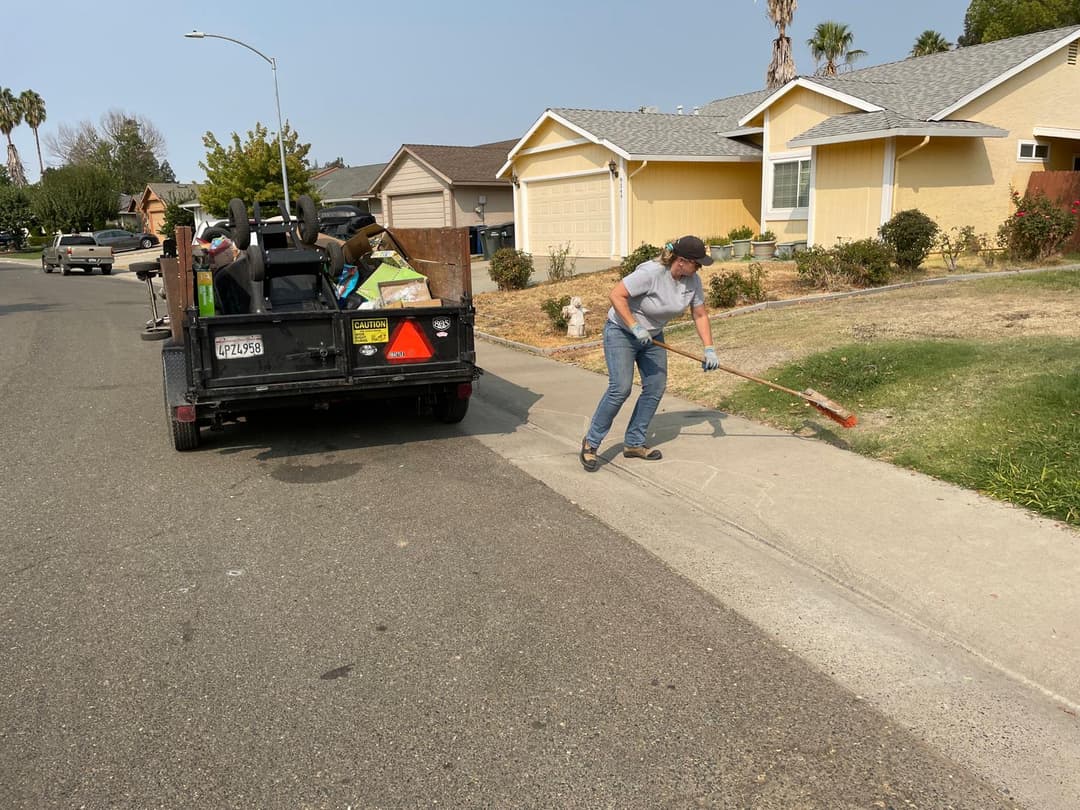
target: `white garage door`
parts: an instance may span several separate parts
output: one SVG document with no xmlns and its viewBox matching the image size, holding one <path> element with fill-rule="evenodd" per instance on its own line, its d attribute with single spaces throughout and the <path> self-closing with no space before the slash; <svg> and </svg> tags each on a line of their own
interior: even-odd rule
<svg viewBox="0 0 1080 810">
<path fill-rule="evenodd" d="M 418 228 L 441 227 L 446 226 L 442 192 L 394 196 L 390 198 L 391 227 L 404 228 Z"/>
<path fill-rule="evenodd" d="M 611 255 L 611 229 L 610 180 L 606 174 L 527 183 L 527 207 L 529 250 L 535 255 L 548 255 L 551 247 L 558 247 L 570 242 L 570 255 L 586 257 L 607 257 Z"/>
</svg>

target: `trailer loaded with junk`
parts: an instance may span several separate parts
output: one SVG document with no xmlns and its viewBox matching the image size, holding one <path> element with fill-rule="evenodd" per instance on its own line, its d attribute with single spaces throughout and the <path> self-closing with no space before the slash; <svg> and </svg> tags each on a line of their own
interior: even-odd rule
<svg viewBox="0 0 1080 810">
<path fill-rule="evenodd" d="M 474 382 L 482 372 L 476 365 L 467 229 L 389 229 L 372 222 L 344 241 L 319 232 L 318 214 L 310 196 L 299 197 L 294 218 L 284 203 L 254 205 L 251 214 L 242 200 L 229 202 L 229 236 L 219 235 L 209 242 L 193 241 L 190 228 L 177 228 L 176 256 L 163 255 L 157 264 L 165 286 L 170 334 L 162 349 L 165 402 L 174 446 L 180 452 L 198 448 L 203 427 L 217 428 L 259 410 L 303 406 L 319 407 L 360 398 L 415 405 L 418 412 L 451 424 L 465 418 Z"/>
</svg>

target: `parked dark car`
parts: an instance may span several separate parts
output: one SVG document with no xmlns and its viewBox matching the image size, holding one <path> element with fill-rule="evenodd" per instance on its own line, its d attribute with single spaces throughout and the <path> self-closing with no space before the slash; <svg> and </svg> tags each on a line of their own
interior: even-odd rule
<svg viewBox="0 0 1080 810">
<path fill-rule="evenodd" d="M 6 249 L 10 247 L 15 247 L 16 241 L 16 237 L 14 233 L 7 231 L 0 231 L 0 249 Z"/>
<path fill-rule="evenodd" d="M 153 234 L 145 233 L 135 233 L 120 229 L 110 229 L 94 232 L 93 236 L 99 245 L 112 247 L 114 251 L 120 251 L 152 248 L 160 242 L 159 238 Z"/>
<path fill-rule="evenodd" d="M 339 205 L 318 210 L 319 232 L 344 240 L 348 240 L 360 229 L 376 221 L 374 216 L 352 205 Z"/>
</svg>

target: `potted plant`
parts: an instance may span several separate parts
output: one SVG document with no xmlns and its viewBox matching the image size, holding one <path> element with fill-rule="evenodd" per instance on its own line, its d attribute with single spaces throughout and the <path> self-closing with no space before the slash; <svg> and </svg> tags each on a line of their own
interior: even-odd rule
<svg viewBox="0 0 1080 810">
<path fill-rule="evenodd" d="M 754 232 L 751 227 L 745 225 L 730 229 L 728 236 L 731 241 L 733 248 L 733 254 L 734 258 L 742 258 L 748 256 L 750 252 L 750 243 Z"/>
<path fill-rule="evenodd" d="M 731 259 L 733 254 L 733 249 L 731 239 L 726 236 L 714 236 L 707 240 L 711 256 L 714 261 L 726 261 Z"/>
<path fill-rule="evenodd" d="M 766 230 L 753 237 L 750 244 L 752 257 L 756 259 L 770 259 L 774 257 L 776 250 L 776 236 L 772 231 Z"/>
</svg>

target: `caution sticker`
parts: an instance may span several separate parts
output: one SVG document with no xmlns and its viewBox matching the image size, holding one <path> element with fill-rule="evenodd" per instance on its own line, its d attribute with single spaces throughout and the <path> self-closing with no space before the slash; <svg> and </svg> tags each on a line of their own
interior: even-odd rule
<svg viewBox="0 0 1080 810">
<path fill-rule="evenodd" d="M 352 320 L 352 344 L 357 345 L 383 343 L 387 343 L 389 339 L 387 318 L 380 319 L 358 319 Z"/>
</svg>

